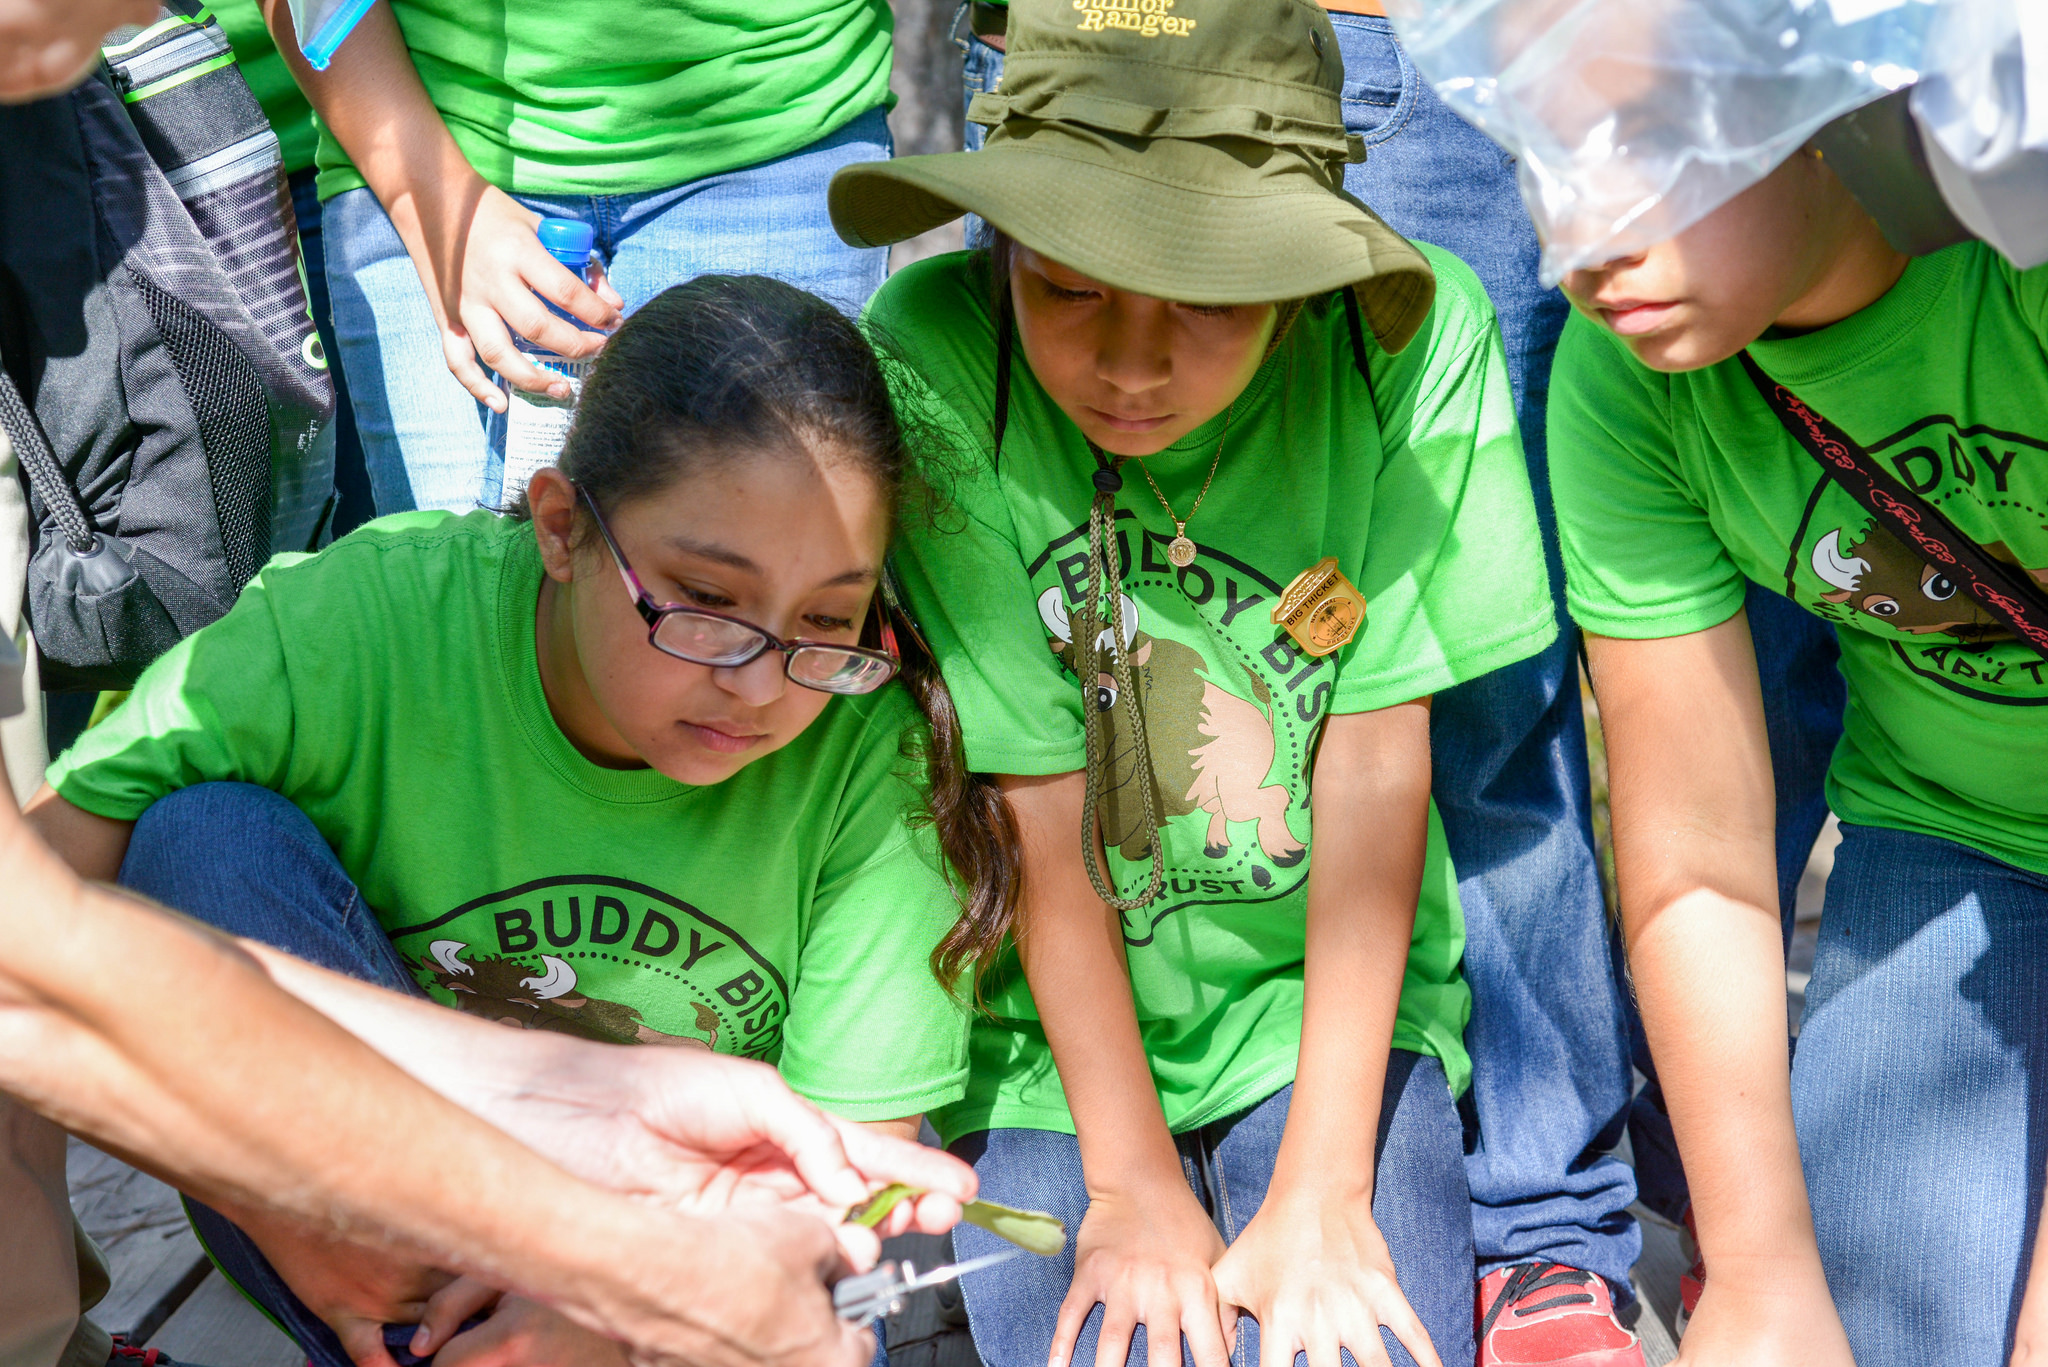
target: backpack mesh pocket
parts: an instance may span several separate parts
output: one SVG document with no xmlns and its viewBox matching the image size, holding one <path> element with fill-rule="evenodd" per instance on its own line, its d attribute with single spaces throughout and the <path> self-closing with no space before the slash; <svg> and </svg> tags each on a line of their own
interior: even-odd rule
<svg viewBox="0 0 2048 1367">
<path fill-rule="evenodd" d="M 265 389 L 252 362 L 217 327 L 145 276 L 129 272 L 172 359 L 193 410 L 202 441 L 228 571 L 236 594 L 267 560 L 270 540 L 270 422 Z"/>
</svg>

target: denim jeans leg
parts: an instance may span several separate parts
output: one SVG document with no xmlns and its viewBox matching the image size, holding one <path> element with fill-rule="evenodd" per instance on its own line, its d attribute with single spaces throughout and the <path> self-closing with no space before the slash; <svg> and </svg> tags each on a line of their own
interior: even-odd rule
<svg viewBox="0 0 2048 1367">
<path fill-rule="evenodd" d="M 1062 1252 L 1054 1258 L 1020 1257 L 962 1277 L 961 1287 L 977 1352 L 986 1367 L 1046 1367 L 1058 1314 L 1075 1274 L 1074 1239 L 1089 1205 L 1078 1140 L 1073 1135 L 1041 1130 L 999 1129 L 963 1136 L 950 1150 L 976 1169 L 982 1198 L 1005 1205 L 1048 1212 L 1064 1221 L 1069 1235 Z M 963 1261 L 1010 1248 L 997 1236 L 963 1222 L 954 1232 L 955 1256 Z M 1070 1361 L 1078 1366 L 1094 1362 L 1104 1310 L 1098 1303 L 1083 1324 Z M 1147 1360 L 1145 1327 L 1137 1328 L 1126 1360 L 1128 1367 L 1143 1367 Z M 1177 1139 L 1192 1189 L 1198 1189 L 1184 1140 Z M 1193 1367 L 1183 1343 L 1183 1367 Z"/>
<path fill-rule="evenodd" d="M 331 427 L 334 443 L 334 504 L 328 527 L 330 537 L 340 537 L 376 515 L 346 377 L 336 341 L 325 269 L 325 243 L 322 207 L 315 188 L 315 174 L 310 167 L 290 178 L 310 307 L 321 341 L 335 393 L 336 407 Z"/>
<path fill-rule="evenodd" d="M 1793 1072 L 1793 1107 L 1822 1260 L 1859 1367 L 1918 1367 L 1925 1363 L 2004 1365 L 2040 1216 L 2048 1132 L 2048 878 L 2012 867 L 1963 845 L 1916 833 L 1846 824 L 1831 876 Z"/>
<path fill-rule="evenodd" d="M 1471 1215 L 1459 1118 L 1439 1059 L 1398 1049 L 1390 1051 L 1375 1148 L 1373 1218 L 1388 1244 L 1401 1288 L 1446 1367 L 1471 1367 L 1475 1357 L 1473 1304 L 1475 1276 Z M 1270 1187 L 1292 1091 L 1290 1086 L 1241 1116 L 1219 1124 L 1208 1165 L 1217 1220 L 1227 1240 L 1233 1242 L 1259 1210 Z M 1234 1361 L 1239 1367 L 1256 1367 L 1260 1361 L 1259 1326 L 1249 1318 L 1241 1320 Z M 1414 1357 L 1384 1328 L 1381 1339 L 1394 1367 L 1414 1367 Z M 1356 1367 L 1349 1350 L 1341 1354 L 1345 1367 Z M 1296 1353 L 1293 1367 L 1305 1367 L 1306 1354 Z"/>
<path fill-rule="evenodd" d="M 1004 66 L 1004 54 L 969 31 L 966 19 L 967 6 L 963 3 L 957 12 L 953 32 L 963 57 L 963 85 L 965 106 L 971 107 L 975 95 L 996 89 L 1000 81 Z M 968 214 L 964 220 L 965 241 L 971 249 L 987 246 L 988 234 L 986 224 L 978 215 Z M 987 130 L 981 125 L 968 121 L 963 126 L 963 149 L 970 151 L 980 150 L 985 141 Z"/>
<path fill-rule="evenodd" d="M 378 514 L 436 508 L 468 513 L 480 505 L 487 452 L 483 408 L 448 371 L 440 334 L 425 288 L 389 217 L 369 188 L 358 188 L 325 201 L 322 220 L 328 289 L 338 355 L 349 378 L 350 395 Z"/>
<path fill-rule="evenodd" d="M 893 151 L 884 110 L 878 106 L 814 143 L 782 157 L 672 188 L 641 194 L 603 197 L 599 247 L 608 256 L 610 276 L 630 312 L 666 288 L 703 274 L 768 275 L 805 289 L 856 317 L 887 275 L 887 250 L 854 248 L 840 240 L 827 212 L 827 190 L 833 175 L 846 165 L 888 159 Z"/>
<path fill-rule="evenodd" d="M 1331 14 L 1346 68 L 1343 104 L 1347 127 L 1367 140 L 1368 160 L 1346 172 L 1346 186 L 1402 233 L 1451 251 L 1478 273 L 1500 322 L 1562 635 L 1549 651 L 1441 694 L 1433 705 L 1434 792 L 1458 872 L 1467 933 L 1465 971 L 1475 999 L 1466 1038 L 1475 1071 L 1467 1108 L 1477 1121 L 1467 1162 L 1479 1271 L 1540 1257 L 1599 1273 L 1625 1302 L 1641 1236 L 1626 1209 L 1636 1195 L 1633 1174 L 1609 1152 L 1619 1140 L 1632 1092 L 1626 1006 L 1614 971 L 1592 832 L 1584 726 L 1577 687 L 1576 634 L 1564 612 L 1561 563 L 1547 479 L 1545 416 L 1551 358 L 1568 306 L 1537 280 L 1538 244 L 1517 189 L 1511 158 L 1449 110 L 1412 68 L 1385 18 Z"/>
<path fill-rule="evenodd" d="M 266 788 L 216 781 L 182 789 L 159 800 L 137 821 L 121 871 L 121 884 L 230 933 L 265 942 L 332 970 L 408 993 L 418 991 L 390 941 L 310 819 L 286 799 Z M 334 1332 L 293 1293 L 248 1235 L 219 1213 L 189 1198 L 185 1204 L 200 1238 L 224 1274 L 284 1326 L 317 1367 L 353 1367 Z"/>
</svg>

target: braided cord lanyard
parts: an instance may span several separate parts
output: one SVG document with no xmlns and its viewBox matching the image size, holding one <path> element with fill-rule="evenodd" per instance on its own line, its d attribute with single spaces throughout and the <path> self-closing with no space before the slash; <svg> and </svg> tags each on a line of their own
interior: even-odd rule
<svg viewBox="0 0 2048 1367">
<path fill-rule="evenodd" d="M 1143 908 L 1158 897 L 1163 887 L 1163 854 L 1156 812 L 1151 754 L 1123 640 L 1120 592 L 1122 566 L 1114 532 L 1116 495 L 1123 485 L 1119 471 L 1100 450 L 1095 451 L 1098 467 L 1092 479 L 1096 490 L 1090 509 L 1087 604 L 1090 614 L 1102 611 L 1105 570 L 1112 601 L 1107 617 L 1111 673 L 1130 730 L 1135 771 L 1151 854 L 1150 878 L 1144 893 L 1136 898 L 1119 898 L 1098 854 L 1098 804 L 1111 760 L 1099 718 L 1094 668 L 1080 669 L 1086 754 L 1085 790 L 1081 837 L 1084 864 L 1093 889 L 1106 905 L 1121 912 Z M 1082 662 L 1082 651 L 1076 648 L 1076 662 Z"/>
</svg>

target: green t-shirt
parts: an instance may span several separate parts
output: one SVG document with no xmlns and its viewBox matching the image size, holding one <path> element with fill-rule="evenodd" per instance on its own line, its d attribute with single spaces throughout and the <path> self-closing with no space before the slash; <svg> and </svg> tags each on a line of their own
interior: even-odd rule
<svg viewBox="0 0 2048 1367">
<path fill-rule="evenodd" d="M 666 188 L 770 160 L 797 151 L 889 100 L 893 18 L 886 0 L 494 0 L 390 0 L 425 89 L 463 153 L 483 179 L 507 192 L 552 195 L 624 194 Z M 318 191 L 323 200 L 364 184 L 331 133 L 321 128 Z"/>
<path fill-rule="evenodd" d="M 211 9 L 234 49 L 237 64 L 281 143 L 286 172 L 291 175 L 314 165 L 317 136 L 312 109 L 277 50 L 255 0 L 212 0 Z"/>
<path fill-rule="evenodd" d="M 1836 624 L 1848 697 L 1844 736 L 1830 767 L 1826 793 L 1842 820 L 1916 831 L 1964 843 L 2020 867 L 2048 874 L 2048 662 L 1989 623 L 1988 613 L 1913 556 L 1795 445 L 1734 359 L 1691 373 L 1663 375 L 1642 366 L 1604 329 L 1573 316 L 1558 351 L 1550 410 L 1550 466 L 1573 614 L 1587 630 L 1620 638 L 1666 638 L 1720 624 L 1742 607 L 1747 575 Z M 1987 247 L 1972 242 L 1914 261 L 1887 295 L 1848 319 L 1808 335 L 1761 340 L 1750 349 L 1764 370 L 1853 437 L 1983 547 L 2048 577 L 2048 268 L 2019 272 Z"/>
<path fill-rule="evenodd" d="M 1116 523 L 1124 554 L 1129 650 L 1141 692 L 1163 825 L 1167 891 L 1123 922 L 1138 1018 L 1168 1124 L 1181 1132 L 1255 1104 L 1293 1079 L 1301 1027 L 1313 757 L 1324 718 L 1410 701 L 1538 652 L 1556 630 L 1501 344 L 1477 280 L 1448 254 L 1424 247 L 1438 274 L 1437 304 L 1419 338 L 1398 357 L 1372 349 L 1370 388 L 1356 371 L 1342 307 L 1312 304 L 1239 398 L 1215 481 L 1187 528 L 1200 556 L 1176 573 L 1164 554 L 1174 528 L 1135 461 L 1125 463 Z M 906 590 L 957 703 L 971 768 L 988 773 L 1053 774 L 1081 770 L 1086 753 L 1073 639 L 1072 610 L 1083 601 L 1093 458 L 1084 438 L 1041 389 L 1018 350 L 999 472 L 990 468 L 995 339 L 982 260 L 956 253 L 895 275 L 870 305 L 871 323 L 907 355 L 896 381 L 905 411 L 949 429 L 962 451 L 948 509 L 902 535 L 896 553 Z M 992 1003 L 997 1018 L 976 1023 L 968 1097 L 935 1119 L 947 1136 L 993 1127 L 1073 1129 L 1029 991 L 1010 961 Z M 1393 1045 L 1440 1057 L 1456 1092 L 1470 1076 L 1461 1038 L 1471 1001 L 1460 971 L 1464 927 L 1440 824 L 1432 810 L 1425 872 Z M 1370 603 L 1366 622 L 1350 645 L 1321 660 L 1304 655 L 1269 614 L 1287 584 L 1329 554 Z M 1219 417 L 1147 462 L 1167 499 L 1187 511 L 1210 469 L 1225 419 Z M 1113 875 L 1126 896 L 1144 889 L 1150 844 L 1133 790 L 1104 822 Z"/>
<path fill-rule="evenodd" d="M 49 781 L 66 800 L 104 817 L 132 821 L 169 790 L 212 779 L 251 782 L 284 794 L 311 817 L 429 994 L 488 1019 L 621 1041 L 692 1042 L 775 1063 L 794 1088 L 846 1118 L 874 1120 L 920 1113 L 961 1096 L 966 1074 L 966 1013 L 932 978 L 926 958 L 957 912 L 928 835 L 905 826 L 920 797 L 901 745 L 920 723 L 902 688 L 834 700 L 801 736 L 715 786 L 689 787 L 651 770 L 604 769 L 581 756 L 555 724 L 544 697 L 535 660 L 535 608 L 542 571 L 530 526 L 484 514 L 411 513 L 379 520 L 318 555 L 273 560 L 222 620 L 178 644 L 144 674 L 132 696 L 52 767 Z"/>
</svg>

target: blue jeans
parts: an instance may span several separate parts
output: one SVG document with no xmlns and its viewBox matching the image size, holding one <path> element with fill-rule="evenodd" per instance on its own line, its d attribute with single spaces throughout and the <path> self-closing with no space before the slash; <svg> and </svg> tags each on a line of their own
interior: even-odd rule
<svg viewBox="0 0 2048 1367">
<path fill-rule="evenodd" d="M 1830 880 L 1792 1076 L 1793 1107 L 1823 1264 L 1859 1367 L 1919 1367 L 1930 1362 L 2001 1367 L 2005 1363 L 2042 1207 L 2044 1165 L 2048 1165 L 2048 878 L 2014 868 L 1961 844 L 1915 833 L 1845 824 Z"/>
<path fill-rule="evenodd" d="M 372 192 L 365 188 L 338 195 L 325 205 L 327 274 L 338 344 L 346 370 L 379 514 L 418 508 L 470 509 L 498 505 L 503 465 L 504 427 L 449 374 L 427 295 L 395 229 Z M 819 295 L 854 314 L 886 276 L 886 250 L 849 248 L 837 237 L 826 210 L 826 188 L 833 173 L 846 164 L 888 158 L 891 148 L 884 110 L 877 107 L 802 150 L 772 161 L 675 187 L 638 194 L 562 197 L 517 195 L 518 202 L 542 214 L 588 221 L 596 231 L 596 249 L 629 312 L 668 287 L 706 273 L 772 275 Z"/>
<path fill-rule="evenodd" d="M 182 789 L 159 800 L 137 821 L 120 874 L 121 884 L 234 935 L 270 944 L 328 969 L 408 994 L 419 993 L 394 946 L 310 819 L 288 800 L 266 788 L 215 781 Z M 284 1327 L 317 1367 L 353 1367 L 334 1332 L 295 1295 L 246 1233 L 218 1212 L 188 1198 L 186 1205 L 196 1231 L 222 1272 Z M 402 1367 L 417 1361 L 403 1350 L 415 1326 L 388 1327 L 387 1342 Z"/>
<path fill-rule="evenodd" d="M 1346 187 L 1402 233 L 1450 250 L 1479 274 L 1499 318 L 1561 634 L 1548 651 L 1438 695 L 1432 709 L 1433 788 L 1460 883 L 1467 938 L 1464 968 L 1475 1002 L 1465 1039 L 1474 1064 L 1467 1166 L 1480 1271 L 1540 1257 L 1598 1273 L 1625 1299 L 1641 1236 L 1626 1209 L 1637 1194 L 1632 1173 L 1611 1151 L 1621 1136 L 1632 1092 L 1627 1001 L 1615 976 L 1591 823 L 1586 739 L 1577 670 L 1578 637 L 1564 606 L 1562 566 L 1548 486 L 1545 417 L 1551 360 L 1569 305 L 1536 279 L 1539 244 L 1519 197 L 1511 157 L 1448 109 L 1407 60 L 1385 18 L 1331 14 L 1346 69 L 1343 106 L 1347 129 L 1365 137 L 1369 160 L 1346 170 Z"/>
<path fill-rule="evenodd" d="M 358 435 L 346 377 L 337 346 L 327 285 L 322 207 L 315 189 L 316 174 L 310 167 L 291 176 L 290 184 L 301 247 L 309 303 L 327 360 L 337 405 L 330 428 L 334 443 L 334 503 L 327 530 L 329 537 L 339 538 L 375 515 L 361 443 Z M 273 545 L 273 551 L 308 549 L 304 547 Z"/>
<path fill-rule="evenodd" d="M 1388 1242 L 1401 1288 L 1447 1367 L 1469 1367 L 1474 1359 L 1474 1265 L 1460 1126 L 1438 1059 L 1396 1049 L 1390 1056 L 1375 1148 L 1374 1219 Z M 1059 1258 L 1017 1258 L 963 1278 L 962 1287 L 977 1350 L 987 1367 L 1045 1367 L 1059 1310 L 1074 1276 L 1073 1238 L 1089 1206 L 1078 1142 L 1072 1135 L 1028 1129 L 1002 1129 L 967 1135 L 951 1149 L 977 1169 L 982 1197 L 1008 1206 L 1049 1211 L 1065 1221 L 1071 1237 Z M 1288 1086 L 1245 1112 L 1175 1137 L 1186 1178 L 1228 1243 L 1234 1241 L 1264 1202 L 1293 1091 Z M 956 1254 L 964 1261 L 1006 1247 L 996 1236 L 964 1223 L 954 1233 Z M 1093 1363 L 1104 1310 L 1099 1303 L 1083 1325 L 1071 1361 L 1078 1367 Z M 1232 1357 L 1236 1367 L 1258 1367 L 1258 1325 L 1243 1318 Z M 1381 1337 L 1395 1367 L 1414 1367 L 1414 1359 L 1383 1329 Z M 1147 1359 L 1144 1327 L 1138 1327 L 1126 1363 L 1142 1367 Z M 1183 1341 L 1183 1363 L 1193 1362 Z"/>
</svg>

